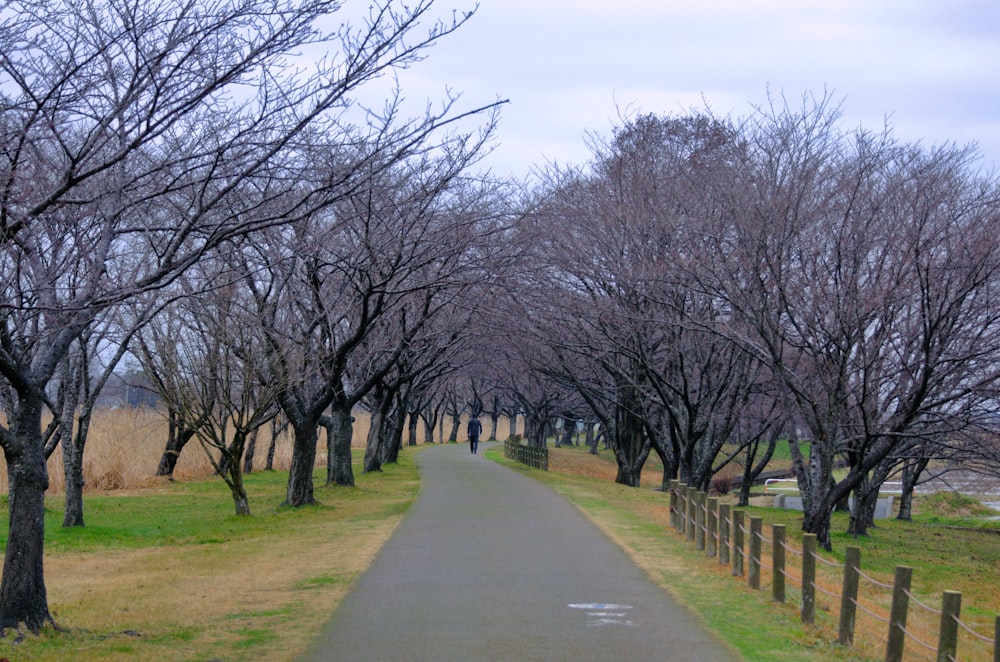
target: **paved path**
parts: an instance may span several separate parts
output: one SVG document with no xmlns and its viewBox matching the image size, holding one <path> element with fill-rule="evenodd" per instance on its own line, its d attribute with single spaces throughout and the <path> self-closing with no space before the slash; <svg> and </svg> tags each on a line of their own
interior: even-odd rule
<svg viewBox="0 0 1000 662">
<path fill-rule="evenodd" d="M 653 660 L 719 662 L 738 659 L 646 577 L 626 555 L 565 499 L 533 480 L 469 452 L 468 444 L 430 448 L 416 456 L 423 483 L 417 500 L 367 572 L 358 580 L 304 660 L 426 661 L 475 660 Z"/>
</svg>

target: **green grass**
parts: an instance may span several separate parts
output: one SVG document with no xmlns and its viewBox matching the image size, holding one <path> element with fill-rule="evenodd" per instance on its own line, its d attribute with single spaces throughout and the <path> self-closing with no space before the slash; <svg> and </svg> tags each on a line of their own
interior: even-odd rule
<svg viewBox="0 0 1000 662">
<path fill-rule="evenodd" d="M 90 552 L 113 548 L 118 550 L 193 544 L 212 545 L 269 534 L 277 526 L 302 522 L 310 510 L 281 507 L 287 484 L 287 472 L 261 472 L 245 476 L 251 511 L 251 517 L 236 516 L 228 488 L 218 478 L 171 484 L 165 487 L 129 495 L 89 495 L 85 497 L 85 527 L 62 528 L 63 510 L 62 497 L 47 497 L 45 514 L 46 550 L 56 552 Z M 323 487 L 325 472 L 318 470 L 314 476 L 319 510 L 338 509 L 361 500 L 370 501 L 373 508 L 349 515 L 352 521 L 361 521 L 403 514 L 410 502 L 391 499 L 381 504 L 374 498 L 381 494 L 370 476 L 361 474 L 358 466 L 355 473 L 357 482 L 368 487 L 364 492 L 335 486 Z M 6 525 L 0 525 L 0 547 L 5 547 L 8 531 Z M 4 508 L 0 523 L 5 522 L 8 509 Z"/>
<path fill-rule="evenodd" d="M 403 451 L 399 462 L 370 475 L 355 467 L 356 487 L 323 486 L 325 471 L 319 468 L 314 476 L 317 507 L 283 508 L 287 484 L 286 472 L 256 472 L 246 477 L 252 515 L 236 517 L 229 490 L 219 478 L 172 483 L 126 495 L 86 495 L 84 528 L 62 529 L 62 497 L 46 499 L 46 578 L 50 609 L 63 633 L 46 627 L 38 637 L 28 635 L 19 644 L 11 634 L 0 640 L 0 657 L 12 660 L 128 660 L 295 659 L 316 635 L 339 601 L 368 564 L 414 499 L 420 485 L 411 451 Z M 0 546 L 7 544 L 6 508 L 0 523 Z"/>
<path fill-rule="evenodd" d="M 581 476 L 531 470 L 504 459 L 499 451 L 489 451 L 486 456 L 547 484 L 573 502 L 596 524 L 624 548 L 652 579 L 698 615 L 706 625 L 748 660 L 849 660 L 880 659 L 884 656 L 882 624 L 873 624 L 874 640 L 847 649 L 837 644 L 837 608 L 828 606 L 817 611 L 817 626 L 803 626 L 799 621 L 797 588 L 789 584 L 787 603 L 779 605 L 772 602 L 768 583 L 761 591 L 749 591 L 744 579 L 732 577 L 728 567 L 722 567 L 668 526 L 668 495 L 648 488 L 632 489 Z M 992 636 L 993 621 L 1000 612 L 1000 598 L 996 591 L 1000 561 L 1000 537 L 997 533 L 998 522 L 969 518 L 969 504 L 939 499 L 917 500 L 918 513 L 913 523 L 881 519 L 868 537 L 855 538 L 846 534 L 847 514 L 835 514 L 832 529 L 833 552 L 821 554 L 829 561 L 842 563 L 846 546 L 860 547 L 863 571 L 889 584 L 897 564 L 914 566 L 912 593 L 927 604 L 939 604 L 943 590 L 960 590 L 963 594 L 963 620 L 968 619 L 982 635 Z M 752 506 L 746 515 L 763 517 L 766 537 L 770 537 L 772 524 L 785 524 L 789 546 L 801 549 L 801 512 Z M 986 659 L 982 648 L 977 649 L 965 639 L 959 645 L 960 659 Z M 974 520 L 980 529 L 958 528 Z"/>
<path fill-rule="evenodd" d="M 260 472 L 247 476 L 252 516 L 236 517 L 227 487 L 218 479 L 171 484 L 129 496 L 87 495 L 85 502 L 86 528 L 63 530 L 61 497 L 47 500 L 46 560 L 50 605 L 65 634 L 47 630 L 16 645 L 10 635 L 0 641 L 0 656 L 15 660 L 124 660 L 295 659 L 366 565 L 354 559 L 374 553 L 415 497 L 419 484 L 410 452 L 380 474 L 356 474 L 358 488 L 322 487 L 322 470 L 315 475 L 318 507 L 283 509 L 287 474 Z M 570 499 L 629 553 L 638 564 L 747 660 L 865 660 L 861 651 L 837 646 L 835 615 L 821 609 L 817 628 L 800 625 L 793 593 L 786 605 L 773 605 L 768 591 L 753 591 L 666 526 L 666 495 L 653 490 L 624 488 L 609 481 L 531 470 L 503 461 L 497 449 L 485 455 L 543 481 Z M 886 579 L 900 562 L 914 567 L 913 593 L 932 604 L 946 588 L 963 591 L 963 615 L 989 624 L 1000 610 L 996 589 L 1000 564 L 1000 536 L 991 531 L 960 528 L 971 522 L 988 527 L 967 502 L 941 497 L 921 503 L 914 523 L 881 520 L 870 536 L 859 541 L 846 535 L 846 515 L 834 516 L 832 560 L 842 560 L 845 546 L 861 546 L 863 570 Z M 794 511 L 752 508 L 767 524 L 786 523 L 790 546 L 800 545 L 800 515 Z M 169 561 L 178 565 L 176 577 L 151 574 Z M 237 592 L 248 584 L 271 582 L 248 597 Z M 0 519 L 0 544 L 6 543 L 7 523 Z"/>
</svg>

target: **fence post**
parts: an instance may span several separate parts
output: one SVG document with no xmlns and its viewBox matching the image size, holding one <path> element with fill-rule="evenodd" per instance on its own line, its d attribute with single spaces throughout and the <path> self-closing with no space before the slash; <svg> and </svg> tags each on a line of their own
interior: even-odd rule
<svg viewBox="0 0 1000 662">
<path fill-rule="evenodd" d="M 678 492 L 679 481 L 673 478 L 669 483 L 669 490 L 670 516 L 669 520 L 672 528 L 677 529 L 677 511 L 679 500 L 677 490 Z"/>
<path fill-rule="evenodd" d="M 704 550 L 706 546 L 706 502 L 707 494 L 702 491 L 697 492 L 696 527 L 695 533 L 696 541 L 696 549 L 700 550 Z"/>
<path fill-rule="evenodd" d="M 948 662 L 956 657 L 958 634 L 958 620 L 960 613 L 962 593 L 954 591 L 944 591 L 942 603 L 940 630 L 937 658 L 938 662 Z"/>
<path fill-rule="evenodd" d="M 742 577 L 744 573 L 744 511 L 737 509 L 733 511 L 733 562 L 732 575 Z"/>
<path fill-rule="evenodd" d="M 773 601 L 780 603 L 785 603 L 785 525 L 775 523 L 772 527 L 772 595 Z"/>
<path fill-rule="evenodd" d="M 748 544 L 747 563 L 747 575 L 749 588 L 756 590 L 760 588 L 760 565 L 761 561 L 762 533 L 763 517 L 750 517 L 750 528 Z"/>
<path fill-rule="evenodd" d="M 717 515 L 718 509 L 718 497 L 709 497 L 707 501 L 706 548 L 706 555 L 713 558 L 716 554 L 718 529 L 718 519 Z"/>
<path fill-rule="evenodd" d="M 994 637 L 994 662 L 1000 662 L 1000 615 L 998 615 L 995 620 Z"/>
<path fill-rule="evenodd" d="M 697 487 L 688 486 L 686 492 L 687 517 L 686 520 L 686 535 L 689 541 L 694 541 L 696 536 L 697 506 Z"/>
<path fill-rule="evenodd" d="M 748 584 L 750 589 L 757 590 L 760 588 L 760 574 L 763 517 L 750 517 L 750 531 L 748 545 Z"/>
<path fill-rule="evenodd" d="M 677 530 L 681 535 L 685 534 L 686 525 L 687 499 L 687 484 L 682 482 L 678 482 L 678 501 L 677 524 Z"/>
<path fill-rule="evenodd" d="M 718 516 L 718 559 L 720 565 L 729 565 L 730 551 L 729 530 L 730 504 L 720 504 Z"/>
<path fill-rule="evenodd" d="M 841 645 L 849 646 L 853 644 L 854 630 L 856 611 L 856 604 L 859 582 L 860 558 L 860 548 L 847 546 L 846 550 L 840 613 L 839 634 L 838 640 Z"/>
<path fill-rule="evenodd" d="M 816 534 L 804 533 L 802 537 L 803 554 L 802 563 L 802 594 L 801 623 L 811 624 L 815 623 L 815 594 L 816 560 L 815 554 L 816 548 Z"/>
<path fill-rule="evenodd" d="M 892 602 L 889 620 L 889 628 L 885 662 L 902 662 L 903 654 L 905 643 L 905 631 L 912 574 L 912 568 L 905 566 L 896 566 L 895 573 Z"/>
</svg>

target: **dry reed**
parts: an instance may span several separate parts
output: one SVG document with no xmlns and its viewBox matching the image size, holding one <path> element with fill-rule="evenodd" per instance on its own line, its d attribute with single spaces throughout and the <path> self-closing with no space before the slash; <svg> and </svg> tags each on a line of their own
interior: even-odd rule
<svg viewBox="0 0 1000 662">
<path fill-rule="evenodd" d="M 84 470 L 85 492 L 127 491 L 150 486 L 164 479 L 155 476 L 166 443 L 168 427 L 164 412 L 149 408 L 120 408 L 95 411 L 84 455 Z M 192 440 L 180 454 L 173 476 L 179 481 L 206 477 L 212 473 L 212 466 L 197 440 Z M 65 475 L 61 449 L 57 448 L 48 460 L 49 494 L 62 494 L 65 489 Z M 273 466 L 277 470 L 288 470 L 291 458 L 291 435 L 287 430 L 276 437 Z M 370 417 L 366 411 L 356 410 L 352 447 L 363 447 L 369 431 Z M 260 432 L 253 464 L 255 470 L 265 469 L 268 447 L 271 441 L 270 426 L 265 426 Z M 0 494 L 7 494 L 8 482 L 6 462 L 0 453 Z M 327 458 L 325 436 L 321 433 L 316 462 L 318 466 L 325 466 Z M 509 423 L 501 417 L 496 434 L 501 440 L 508 435 Z M 465 418 L 457 436 L 465 440 Z M 418 439 L 423 442 L 424 432 L 422 423 L 418 431 Z M 442 433 L 449 434 L 451 422 L 449 418 Z M 442 432 L 440 428 L 435 432 L 439 441 Z M 491 431 L 487 422 L 487 434 Z"/>
<path fill-rule="evenodd" d="M 155 476 L 166 443 L 168 427 L 163 411 L 147 408 L 121 408 L 95 412 L 84 455 L 84 468 L 85 492 L 134 490 L 154 484 L 162 479 Z M 205 477 L 212 473 L 212 465 L 197 440 L 192 440 L 180 454 L 173 476 L 180 481 Z M 61 448 L 56 448 L 47 463 L 49 476 L 49 494 L 62 494 L 65 489 L 65 476 Z M 291 457 L 291 436 L 287 430 L 276 437 L 273 469 L 288 470 Z M 269 425 L 264 427 L 260 433 L 254 458 L 254 470 L 265 468 L 267 451 L 271 438 Z M 363 445 L 368 433 L 369 416 L 362 411 L 355 415 L 354 445 Z M 0 494 L 6 494 L 8 489 L 7 465 L 0 453 Z M 325 439 L 321 437 L 317 457 L 317 465 L 326 464 Z"/>
</svg>

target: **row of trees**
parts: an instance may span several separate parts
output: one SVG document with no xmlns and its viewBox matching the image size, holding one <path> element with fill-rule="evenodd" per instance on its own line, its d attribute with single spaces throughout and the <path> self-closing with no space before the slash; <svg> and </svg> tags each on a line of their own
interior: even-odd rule
<svg viewBox="0 0 1000 662">
<path fill-rule="evenodd" d="M 102 387 L 126 355 L 137 359 L 172 423 L 162 472 L 189 439 L 203 445 L 232 491 L 237 513 L 249 513 L 242 477 L 248 444 L 280 415 L 294 438 L 286 504 L 314 504 L 313 472 L 321 430 L 327 432 L 327 482 L 351 486 L 352 411 L 361 404 L 372 414 L 363 470 L 375 471 L 398 454 L 407 420 L 412 441 L 420 418 L 429 432 L 449 417 L 453 439 L 463 412 L 524 418 L 527 442 L 543 446 L 558 419 L 567 439 L 577 419 L 598 426 L 618 465 L 618 482 L 636 486 L 651 451 L 661 458 L 665 475 L 707 489 L 714 475 L 738 459 L 747 480 L 767 462 L 779 439 L 789 439 L 806 505 L 804 526 L 828 546 L 832 509 L 853 491 L 852 529 L 865 532 L 880 482 L 901 467 L 912 484 L 931 458 L 954 458 L 993 468 L 999 351 L 997 182 L 973 170 L 973 150 L 948 146 L 929 149 L 896 141 L 889 131 L 844 133 L 829 99 L 764 109 L 739 123 L 704 112 L 681 117 L 641 116 L 627 122 L 608 140 L 593 139 L 594 160 L 584 168 L 552 169 L 529 191 L 471 174 L 494 134 L 497 103 L 462 110 L 456 97 L 415 120 L 401 115 L 401 94 L 377 109 L 358 108 L 356 94 L 367 82 L 415 62 L 470 15 L 434 22 L 430 2 L 374 4 L 364 25 L 321 32 L 339 3 L 319 0 L 15 3 L 0 24 L 0 294 L 0 398 L 8 421 L 0 436 L 8 469 L 10 529 L 0 592 L 0 628 L 49 622 L 42 554 L 46 458 L 61 445 L 67 482 L 64 526 L 83 526 L 83 459 L 89 422 Z M 327 57 L 297 69 L 300 52 L 321 50 Z M 480 126 L 469 134 L 450 130 L 472 114 Z M 838 460 L 850 468 L 845 478 L 833 478 Z"/>
<path fill-rule="evenodd" d="M 805 508 L 804 527 L 829 548 L 831 513 L 853 492 L 851 530 L 863 534 L 871 523 L 879 486 L 893 472 L 902 471 L 910 489 L 931 458 L 969 461 L 996 470 L 997 390 L 1000 364 L 1000 189 L 995 178 L 976 170 L 974 149 L 947 145 L 931 148 L 898 142 L 889 131 L 841 130 L 839 108 L 828 99 L 805 99 L 800 109 L 777 103 L 737 122 L 703 112 L 681 117 L 642 116 L 625 123 L 609 141 L 594 140 L 590 168 L 552 171 L 521 229 L 536 250 L 535 269 L 520 275 L 516 336 L 519 358 L 550 385 L 539 386 L 538 407 L 551 406 L 554 392 L 564 394 L 559 407 L 586 412 L 605 427 L 618 462 L 618 481 L 635 486 L 650 451 L 664 460 L 664 475 L 707 489 L 714 474 L 739 456 L 748 477 L 758 470 L 780 439 L 789 441 Z M 845 477 L 833 476 L 838 461 L 849 467 Z"/>
<path fill-rule="evenodd" d="M 61 443 L 67 471 L 66 525 L 82 525 L 82 461 L 90 415 L 101 386 L 130 347 L 156 371 L 179 427 L 222 452 L 217 459 L 242 510 L 238 457 L 248 437 L 280 407 L 294 430 L 296 447 L 287 498 L 292 505 L 312 502 L 311 470 L 319 422 L 331 405 L 335 416 L 366 393 L 379 390 L 390 398 L 423 361 L 457 333 L 442 311 L 459 308 L 475 283 L 462 270 L 482 270 L 492 255 L 477 243 L 483 227 L 499 222 L 489 185 L 460 176 L 492 135 L 495 103 L 464 109 L 453 96 L 416 119 L 402 116 L 399 92 L 374 109 L 358 105 L 358 93 L 370 82 L 420 61 L 429 47 L 461 26 L 472 14 L 450 14 L 445 22 L 433 18 L 432 1 L 375 3 L 364 21 L 338 24 L 334 0 L 156 0 L 41 2 L 9 2 L 0 17 L 0 391 L 7 423 L 0 432 L 8 472 L 10 527 L 0 588 L 0 629 L 25 623 L 31 631 L 50 621 L 43 571 L 44 509 L 47 455 Z M 462 135 L 449 129 L 457 120 L 482 113 L 481 128 Z M 313 63 L 302 59 L 309 52 L 326 54 Z"/>
</svg>

